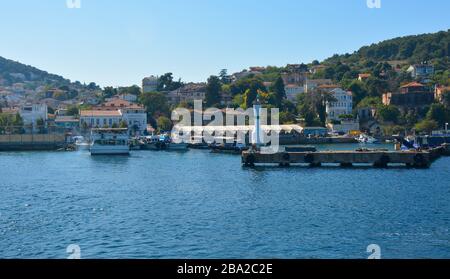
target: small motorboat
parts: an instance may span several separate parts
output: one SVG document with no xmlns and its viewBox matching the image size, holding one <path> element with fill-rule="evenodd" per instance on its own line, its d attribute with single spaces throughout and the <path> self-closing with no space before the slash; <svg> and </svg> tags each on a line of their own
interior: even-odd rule
<svg viewBox="0 0 450 279">
<path fill-rule="evenodd" d="M 75 142 L 76 151 L 77 150 L 89 150 L 90 146 L 90 143 L 82 136 L 77 136 L 73 138 Z"/>
<path fill-rule="evenodd" d="M 359 143 L 364 144 L 379 144 L 380 142 L 379 140 L 371 136 L 365 134 L 361 134 L 359 137 L 355 138 Z"/>
</svg>

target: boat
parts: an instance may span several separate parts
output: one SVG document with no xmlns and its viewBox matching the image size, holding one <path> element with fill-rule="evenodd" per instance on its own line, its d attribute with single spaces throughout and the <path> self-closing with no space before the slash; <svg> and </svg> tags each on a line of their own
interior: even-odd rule
<svg viewBox="0 0 450 279">
<path fill-rule="evenodd" d="M 244 151 L 248 150 L 250 148 L 244 144 L 240 143 L 223 143 L 221 144 L 214 144 L 210 146 L 212 154 L 213 153 L 219 153 L 236 154 L 240 154 Z"/>
<path fill-rule="evenodd" d="M 164 134 L 160 136 L 160 141 L 164 143 L 166 147 L 166 150 L 171 151 L 187 151 L 188 149 L 189 144 L 188 143 L 181 140 L 178 140 L 175 138 L 170 137 L 168 134 Z"/>
<path fill-rule="evenodd" d="M 90 143 L 82 136 L 75 136 L 77 137 L 73 137 L 73 138 L 75 142 L 74 145 L 75 143 L 76 150 L 89 150 L 90 146 Z"/>
<path fill-rule="evenodd" d="M 174 142 L 174 141 L 169 135 L 165 134 L 157 136 L 156 135 L 145 137 L 141 149 L 146 150 L 153 150 L 158 151 L 162 150 L 171 151 L 187 151 L 188 149 L 188 143 L 181 142 L 179 143 Z"/>
<path fill-rule="evenodd" d="M 371 136 L 364 134 L 362 134 L 358 137 L 354 139 L 360 143 L 365 144 L 377 144 L 381 142 L 377 139 Z"/>
<path fill-rule="evenodd" d="M 130 151 L 128 133 L 128 129 L 114 128 L 98 128 L 91 130 L 91 142 L 90 151 L 91 155 L 128 155 Z"/>
</svg>

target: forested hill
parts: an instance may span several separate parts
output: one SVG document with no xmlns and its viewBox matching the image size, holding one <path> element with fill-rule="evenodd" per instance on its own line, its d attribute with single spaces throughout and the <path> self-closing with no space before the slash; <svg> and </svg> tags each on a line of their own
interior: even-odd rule
<svg viewBox="0 0 450 279">
<path fill-rule="evenodd" d="M 0 56 L 0 77 L 7 86 L 16 82 L 29 81 L 39 81 L 43 83 L 50 84 L 69 84 L 70 81 L 60 76 L 48 73 L 48 72 L 40 70 L 34 67 L 23 64 L 12 60 L 6 59 Z"/>
<path fill-rule="evenodd" d="M 346 63 L 354 63 L 360 61 L 369 60 L 377 62 L 383 61 L 402 60 L 407 60 L 408 63 L 419 63 L 426 61 L 440 60 L 446 58 L 448 59 L 450 51 L 450 30 L 434 33 L 400 37 L 384 41 L 360 48 L 359 50 L 352 54 L 336 55 L 324 61 L 324 63 L 333 63 L 337 62 Z"/>
</svg>

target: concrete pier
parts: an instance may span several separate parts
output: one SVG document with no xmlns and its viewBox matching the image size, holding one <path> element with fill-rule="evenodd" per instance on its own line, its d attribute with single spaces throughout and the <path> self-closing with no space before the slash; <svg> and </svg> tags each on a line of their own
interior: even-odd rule
<svg viewBox="0 0 450 279">
<path fill-rule="evenodd" d="M 368 164 L 376 167 L 383 168 L 393 164 L 400 164 L 408 167 L 423 168 L 428 168 L 433 161 L 444 155 L 449 153 L 449 146 L 444 146 L 426 151 L 335 151 L 313 152 L 284 152 L 273 154 L 263 154 L 259 152 L 251 151 L 246 151 L 242 153 L 242 164 L 246 166 L 253 166 L 261 164 L 274 164 L 285 167 L 294 164 L 306 164 L 312 167 L 319 167 L 323 164 L 338 164 L 342 167 L 351 167 L 355 164 Z"/>
</svg>

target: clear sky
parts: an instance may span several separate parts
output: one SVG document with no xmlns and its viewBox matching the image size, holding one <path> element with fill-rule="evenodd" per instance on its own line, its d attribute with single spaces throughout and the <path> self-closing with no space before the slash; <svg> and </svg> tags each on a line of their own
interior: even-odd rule
<svg viewBox="0 0 450 279">
<path fill-rule="evenodd" d="M 365 0 L 81 0 L 81 9 L 68 9 L 65 0 L 0 0 L 0 56 L 34 66 L 52 73 L 58 74 L 75 81 L 88 82 L 93 81 L 103 86 L 140 85 L 142 77 L 172 72 L 176 78 L 181 77 L 183 81 L 201 81 L 225 68 L 231 73 L 251 66 L 282 65 L 289 63 L 310 62 L 315 59 L 322 60 L 336 53 L 352 52 L 364 45 L 399 36 L 433 32 L 450 29 L 450 0 L 381 0 L 381 9 L 369 9 Z"/>
</svg>

